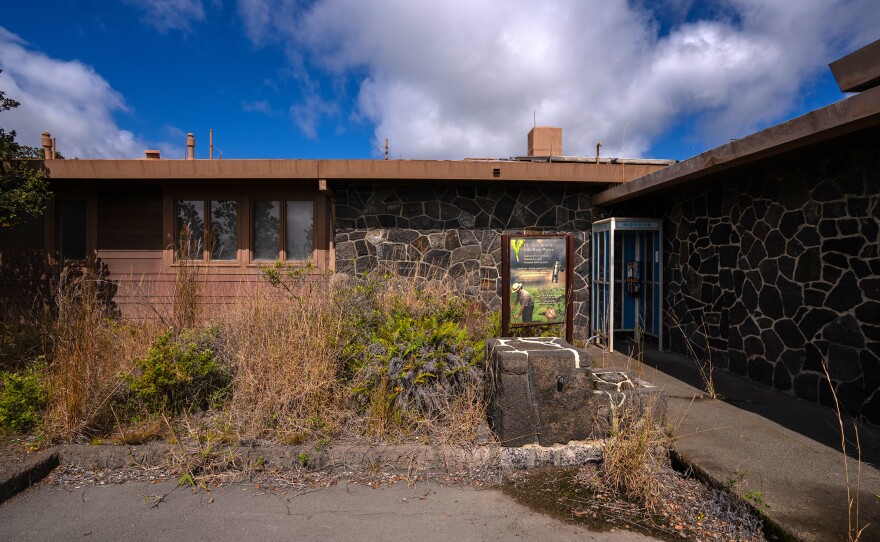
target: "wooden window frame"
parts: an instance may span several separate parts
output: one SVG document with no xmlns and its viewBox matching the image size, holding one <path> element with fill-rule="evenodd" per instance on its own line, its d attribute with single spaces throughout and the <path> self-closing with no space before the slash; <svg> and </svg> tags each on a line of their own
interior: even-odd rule
<svg viewBox="0 0 880 542">
<path fill-rule="evenodd" d="M 170 245 L 171 249 L 171 266 L 180 266 L 180 259 L 174 246 L 179 238 L 177 207 L 179 201 L 202 201 L 203 207 L 204 225 L 202 255 L 202 259 L 190 259 L 184 260 L 189 264 L 202 265 L 216 267 L 239 267 L 241 263 L 243 223 L 242 216 L 242 198 L 236 195 L 224 194 L 191 194 L 176 194 L 171 197 L 171 234 L 173 238 Z M 212 249 L 208 246 L 212 235 L 211 201 L 231 200 L 236 202 L 236 253 L 235 258 L 227 260 L 216 260 L 211 258 Z"/>
<path fill-rule="evenodd" d="M 317 256 L 319 243 L 317 227 L 320 221 L 318 199 L 320 198 L 305 196 L 270 194 L 261 194 L 248 197 L 248 221 L 247 225 L 249 246 L 247 251 L 248 257 L 248 267 L 263 267 L 276 261 L 280 261 L 295 266 L 306 266 L 309 261 L 314 265 L 320 267 Z M 286 248 L 287 225 L 286 220 L 286 207 L 288 201 L 308 201 L 312 203 L 312 221 L 313 227 L 311 258 L 300 260 L 287 259 Z M 271 260 L 254 258 L 254 248 L 255 244 L 253 222 L 253 207 L 257 201 L 279 201 L 279 243 L 278 258 Z"/>
<path fill-rule="evenodd" d="M 94 191 L 80 192 L 75 192 L 58 194 L 49 201 L 45 213 L 52 220 L 51 228 L 46 229 L 46 245 L 51 255 L 49 262 L 50 266 L 66 267 L 71 266 L 87 266 L 96 260 L 97 244 L 97 218 L 96 199 Z M 77 200 L 84 201 L 86 214 L 85 221 L 85 259 L 64 259 L 62 255 L 61 238 L 61 231 L 62 223 L 60 202 L 66 200 Z"/>
</svg>

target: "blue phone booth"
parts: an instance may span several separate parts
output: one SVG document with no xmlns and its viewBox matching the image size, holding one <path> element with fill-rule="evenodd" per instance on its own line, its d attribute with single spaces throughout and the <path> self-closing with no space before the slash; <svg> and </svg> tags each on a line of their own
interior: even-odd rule
<svg viewBox="0 0 880 542">
<path fill-rule="evenodd" d="M 663 348 L 662 322 L 663 310 L 662 249 L 662 223 L 659 219 L 612 218 L 594 222 L 592 233 L 592 303 L 591 334 L 597 338 L 598 344 L 610 351 L 614 350 L 616 333 L 623 333 L 639 341 L 639 334 L 655 338 L 659 349 Z"/>
</svg>

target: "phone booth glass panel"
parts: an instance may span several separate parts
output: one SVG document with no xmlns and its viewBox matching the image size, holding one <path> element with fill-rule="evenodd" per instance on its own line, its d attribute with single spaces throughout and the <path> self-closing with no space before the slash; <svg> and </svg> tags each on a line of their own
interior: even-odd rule
<svg viewBox="0 0 880 542">
<path fill-rule="evenodd" d="M 592 292 L 592 312 L 591 335 L 596 338 L 597 343 L 610 351 L 614 351 L 615 335 L 631 337 L 638 343 L 647 336 L 657 340 L 658 348 L 663 349 L 662 322 L 663 300 L 662 265 L 662 225 L 659 219 L 611 218 L 594 222 L 592 237 Z"/>
</svg>

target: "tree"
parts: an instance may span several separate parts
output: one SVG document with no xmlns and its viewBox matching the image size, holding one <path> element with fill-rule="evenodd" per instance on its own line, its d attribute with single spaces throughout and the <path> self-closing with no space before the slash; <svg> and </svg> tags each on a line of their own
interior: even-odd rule
<svg viewBox="0 0 880 542">
<path fill-rule="evenodd" d="M 24 223 L 28 216 L 36 218 L 42 215 L 45 205 L 45 200 L 51 195 L 44 171 L 22 161 L 11 161 L 19 159 L 37 159 L 45 157 L 42 149 L 19 144 L 16 140 L 16 130 L 7 131 L 0 126 L 0 227 L 11 227 Z M 20 103 L 6 96 L 0 89 L 0 113 L 18 107 Z"/>
</svg>

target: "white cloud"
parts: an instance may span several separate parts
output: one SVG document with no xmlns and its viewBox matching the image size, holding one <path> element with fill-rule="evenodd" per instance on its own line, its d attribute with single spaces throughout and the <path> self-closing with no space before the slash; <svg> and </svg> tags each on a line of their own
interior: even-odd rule
<svg viewBox="0 0 880 542">
<path fill-rule="evenodd" d="M 140 140 L 131 132 L 119 128 L 113 118 L 114 112 L 126 112 L 127 108 L 123 97 L 89 66 L 77 61 L 67 61 L 51 58 L 40 52 L 32 50 L 24 40 L 0 27 L 0 87 L 7 96 L 21 103 L 19 107 L 2 113 L 0 121 L 5 129 L 18 131 L 18 143 L 39 147 L 41 131 L 49 131 L 57 140 L 58 151 L 68 158 L 103 158 L 122 157 L 131 158 L 143 156 L 143 150 L 152 147 Z"/>
<path fill-rule="evenodd" d="M 798 106 L 803 90 L 840 54 L 875 39 L 880 17 L 874 0 L 718 0 L 704 11 L 717 14 L 714 20 L 681 23 L 694 3 L 688 0 L 666 0 L 670 20 L 675 22 L 668 34 L 659 37 L 655 14 L 626 0 L 563 0 L 541 3 L 519 0 L 416 2 L 404 0 L 321 0 L 304 9 L 294 0 L 239 0 L 238 6 L 248 37 L 257 45 L 275 44 L 285 47 L 297 71 L 303 62 L 339 78 L 363 73 L 355 113 L 374 122 L 376 141 L 389 137 L 394 154 L 409 158 L 456 158 L 466 156 L 507 156 L 525 153 L 525 140 L 535 110 L 539 124 L 564 127 L 564 153 L 591 155 L 597 141 L 604 142 L 603 154 L 637 156 L 648 152 L 652 142 L 680 119 L 693 115 L 702 146 L 714 145 L 746 134 L 789 113 Z M 307 99 L 293 107 L 310 108 Z M 315 129 L 314 118 L 304 129 Z M 315 120 L 325 113 L 314 109 Z"/>
<path fill-rule="evenodd" d="M 144 11 L 143 21 L 155 27 L 161 33 L 173 30 L 192 31 L 192 21 L 201 22 L 205 20 L 205 11 L 201 0 L 125 0 L 127 4 L 137 7 Z"/>
</svg>

